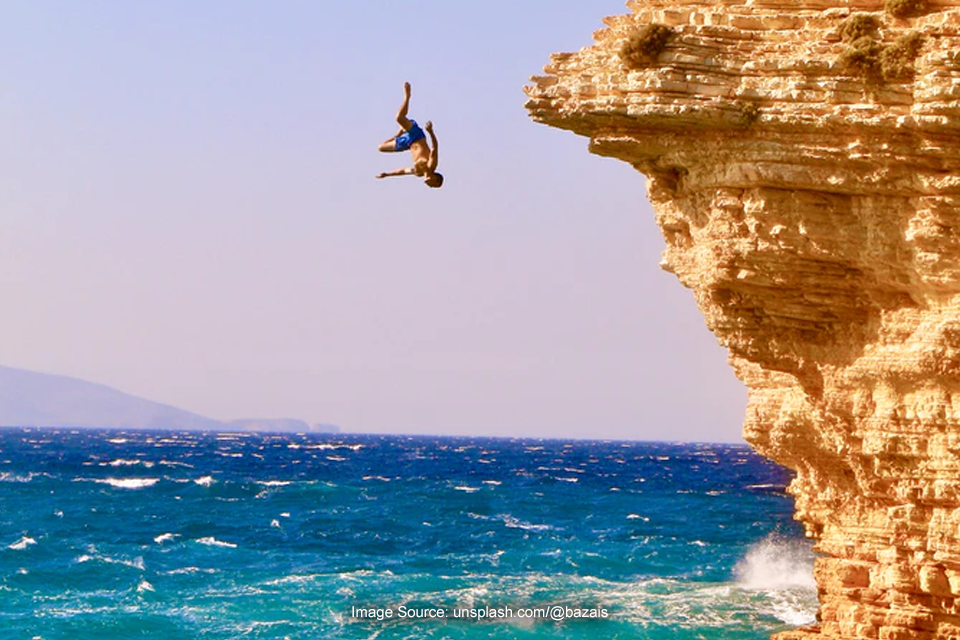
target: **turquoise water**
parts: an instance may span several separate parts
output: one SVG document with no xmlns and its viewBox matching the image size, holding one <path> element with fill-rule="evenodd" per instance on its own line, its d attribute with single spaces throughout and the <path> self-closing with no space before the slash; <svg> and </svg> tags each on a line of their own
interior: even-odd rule
<svg viewBox="0 0 960 640">
<path fill-rule="evenodd" d="M 816 604 L 811 551 L 791 517 L 792 502 L 783 492 L 788 474 L 740 446 L 727 445 L 340 435 L 278 435 L 3 429 L 0 437 L 0 637 L 50 640 L 71 638 L 335 639 L 610 638 L 765 638 L 776 631 L 813 621 Z M 445 618 L 402 617 L 428 610 Z M 511 617 L 475 617 L 494 608 Z"/>
</svg>

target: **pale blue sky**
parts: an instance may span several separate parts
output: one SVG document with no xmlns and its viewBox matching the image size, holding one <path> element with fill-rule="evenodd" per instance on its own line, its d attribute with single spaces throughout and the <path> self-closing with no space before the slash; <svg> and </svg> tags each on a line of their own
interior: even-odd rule
<svg viewBox="0 0 960 640">
<path fill-rule="evenodd" d="M 554 52 L 585 47 L 604 16 L 626 12 L 622 0 L 338 2 L 0 0 L 0 288 L 3 298 L 1 364 L 79 377 L 217 418 L 288 417 L 335 423 L 350 431 L 738 441 L 746 396 L 696 309 L 691 294 L 657 267 L 662 246 L 640 175 L 623 163 L 588 155 L 585 139 L 531 122 L 524 109 L 522 88 Z M 404 166 L 406 156 L 379 154 L 375 147 L 393 133 L 404 79 L 413 83 L 412 117 L 435 122 L 446 185 L 433 191 L 412 178 L 373 179 L 378 172 Z"/>
</svg>

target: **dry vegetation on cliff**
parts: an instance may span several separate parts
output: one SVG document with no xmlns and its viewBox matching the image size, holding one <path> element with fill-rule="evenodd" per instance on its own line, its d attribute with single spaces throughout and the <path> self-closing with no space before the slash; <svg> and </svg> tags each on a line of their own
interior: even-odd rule
<svg viewBox="0 0 960 640">
<path fill-rule="evenodd" d="M 839 31 L 842 43 L 852 43 L 865 38 L 876 39 L 879 34 L 880 23 L 874 15 L 859 13 L 851 16 L 842 22 Z"/>
<path fill-rule="evenodd" d="M 886 0 L 885 5 L 885 11 L 892 16 L 898 18 L 905 18 L 919 16 L 926 12 L 928 8 L 926 0 Z"/>
<path fill-rule="evenodd" d="M 882 76 L 888 80 L 902 80 L 912 78 L 914 73 L 914 62 L 919 54 L 924 41 L 923 37 L 917 32 L 910 32 L 897 38 L 893 44 L 884 48 L 880 55 L 880 67 Z"/>
<path fill-rule="evenodd" d="M 885 46 L 879 41 L 881 24 L 877 18 L 868 14 L 854 14 L 842 23 L 839 30 L 841 42 L 848 44 L 837 59 L 842 68 L 871 81 L 900 81 L 912 79 L 914 72 L 914 62 L 918 55 L 923 44 L 923 38 L 919 33 L 911 31 L 900 36 L 891 44 Z"/>
<path fill-rule="evenodd" d="M 653 23 L 645 26 L 633 32 L 622 45 L 619 54 L 622 61 L 630 69 L 642 69 L 655 63 L 658 57 L 665 48 L 668 41 L 673 34 L 673 30 L 666 25 Z"/>
<path fill-rule="evenodd" d="M 742 123 L 747 126 L 754 124 L 761 117 L 761 110 L 759 106 L 755 101 L 743 98 L 739 98 L 734 103 Z"/>
</svg>

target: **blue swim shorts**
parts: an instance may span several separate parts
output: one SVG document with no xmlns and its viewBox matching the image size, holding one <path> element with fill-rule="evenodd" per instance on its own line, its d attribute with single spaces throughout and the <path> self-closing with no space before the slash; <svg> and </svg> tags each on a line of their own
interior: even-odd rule
<svg viewBox="0 0 960 640">
<path fill-rule="evenodd" d="M 424 139 L 425 135 L 423 131 L 415 121 L 411 119 L 411 128 L 396 138 L 396 143 L 395 150 L 399 152 L 408 150 L 412 144 L 418 140 Z"/>
</svg>

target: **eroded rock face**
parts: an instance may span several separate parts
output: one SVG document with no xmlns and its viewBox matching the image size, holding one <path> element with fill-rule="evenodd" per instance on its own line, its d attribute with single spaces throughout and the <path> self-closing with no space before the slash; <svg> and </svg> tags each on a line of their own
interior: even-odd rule
<svg viewBox="0 0 960 640">
<path fill-rule="evenodd" d="M 796 497 L 797 513 L 822 554 L 815 567 L 821 602 L 819 627 L 781 636 L 890 639 L 960 638 L 960 0 L 932 0 L 913 17 L 893 18 L 877 0 L 634 0 L 631 15 L 608 18 L 594 45 L 575 54 L 556 54 L 527 91 L 533 119 L 589 137 L 591 152 L 623 159 L 648 177 L 648 193 L 667 244 L 661 265 L 692 290 L 711 330 L 729 350 L 731 364 L 750 390 L 744 436 L 761 453 L 798 472 L 789 490 Z M 848 63 L 853 41 L 841 41 L 842 28 L 856 12 L 875 17 L 874 54 L 911 32 L 923 36 L 921 49 L 898 78 Z M 628 69 L 620 58 L 621 45 L 636 29 L 653 22 L 674 28 L 665 48 L 648 67 Z"/>
</svg>

